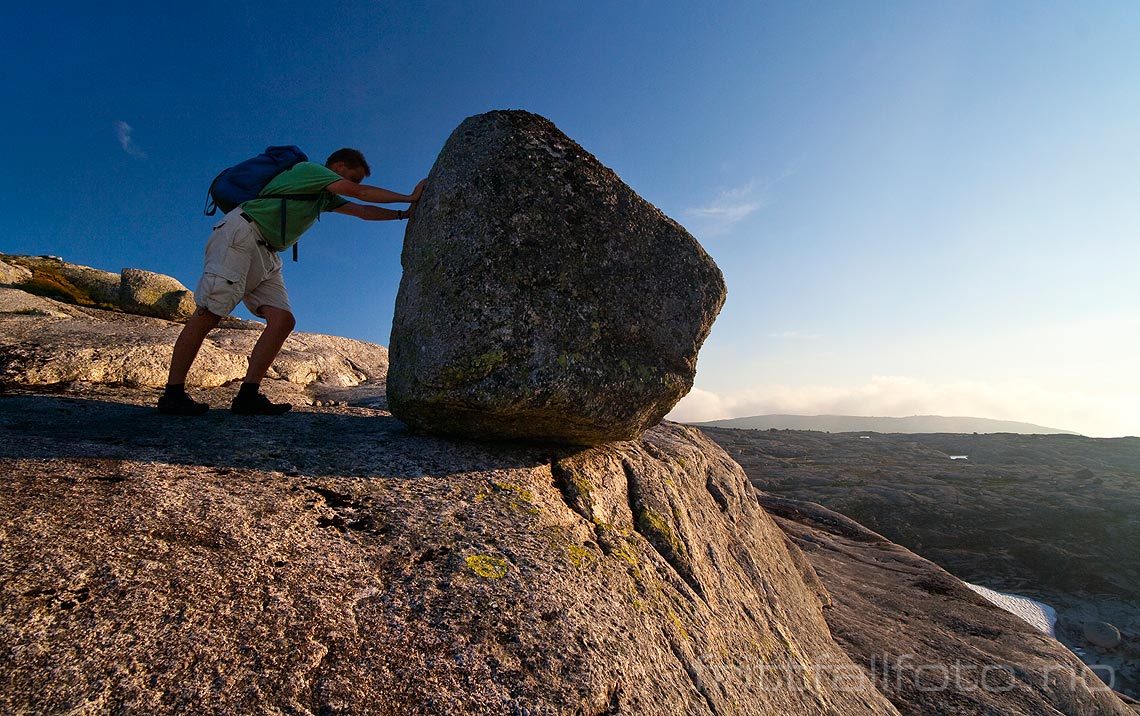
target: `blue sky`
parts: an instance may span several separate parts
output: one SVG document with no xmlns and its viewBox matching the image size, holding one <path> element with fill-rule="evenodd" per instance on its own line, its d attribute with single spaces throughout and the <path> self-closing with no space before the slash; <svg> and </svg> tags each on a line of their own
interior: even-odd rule
<svg viewBox="0 0 1140 716">
<path fill-rule="evenodd" d="M 357 146 L 371 159 L 374 184 L 405 192 L 427 173 L 449 132 L 466 116 L 497 108 L 524 108 L 547 116 L 645 197 L 689 228 L 723 268 L 730 298 L 701 355 L 696 387 L 672 416 L 701 419 L 773 412 L 893 415 L 940 413 L 1025 420 L 1100 436 L 1140 434 L 1140 301 L 1135 278 L 1140 268 L 1140 2 L 993 2 L 722 2 L 700 11 L 688 3 L 208 3 L 61 3 L 6 11 L 1 40 L 8 111 L 0 118 L 10 157 L 0 183 L 0 252 L 49 254 L 112 271 L 131 265 L 167 273 L 193 287 L 211 222 L 200 214 L 207 184 L 219 170 L 272 144 L 297 143 L 318 160 L 340 146 Z M 403 226 L 328 215 L 301 241 L 301 262 L 285 269 L 300 328 L 388 343 Z"/>
</svg>

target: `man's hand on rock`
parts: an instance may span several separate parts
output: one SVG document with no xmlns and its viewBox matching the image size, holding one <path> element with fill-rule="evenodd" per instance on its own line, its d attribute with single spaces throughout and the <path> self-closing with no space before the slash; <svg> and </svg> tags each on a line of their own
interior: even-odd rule
<svg viewBox="0 0 1140 716">
<path fill-rule="evenodd" d="M 410 196 L 412 197 L 411 201 L 414 202 L 419 200 L 422 194 L 424 186 L 426 183 L 426 178 L 418 183 Z"/>
</svg>

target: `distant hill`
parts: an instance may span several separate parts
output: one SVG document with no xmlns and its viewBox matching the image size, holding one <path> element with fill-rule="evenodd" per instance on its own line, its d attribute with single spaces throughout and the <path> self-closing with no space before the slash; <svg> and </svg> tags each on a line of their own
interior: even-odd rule
<svg viewBox="0 0 1140 716">
<path fill-rule="evenodd" d="M 830 432 L 927 433 L 1006 433 L 1029 434 L 1078 434 L 1073 432 L 1026 423 L 973 417 L 951 417 L 931 415 L 902 417 L 884 417 L 828 415 L 809 416 L 797 415 L 763 415 L 704 422 L 693 425 L 748 429 L 779 429 L 810 430 Z"/>
</svg>

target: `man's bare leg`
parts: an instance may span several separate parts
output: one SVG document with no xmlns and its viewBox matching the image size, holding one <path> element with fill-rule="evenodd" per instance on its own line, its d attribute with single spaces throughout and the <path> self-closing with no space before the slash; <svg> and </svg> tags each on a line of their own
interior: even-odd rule
<svg viewBox="0 0 1140 716">
<path fill-rule="evenodd" d="M 286 339 L 295 326 L 295 320 L 292 313 L 286 310 L 263 305 L 258 313 L 267 320 L 267 325 L 254 347 L 249 359 L 249 366 L 238 395 L 231 406 L 233 412 L 241 414 L 264 415 L 278 415 L 288 411 L 291 407 L 289 403 L 275 404 L 259 393 L 259 386 Z"/>
<path fill-rule="evenodd" d="M 158 408 L 161 413 L 175 415 L 201 415 L 208 411 L 208 404 L 196 402 L 185 393 L 185 379 L 207 335 L 220 322 L 220 317 L 200 306 L 184 327 L 175 343 L 167 384 L 163 395 L 158 402 Z"/>
<path fill-rule="evenodd" d="M 184 384 L 190 368 L 198 353 L 208 333 L 217 326 L 221 318 L 200 306 L 194 314 L 185 325 L 175 344 L 167 383 L 173 385 Z"/>
<path fill-rule="evenodd" d="M 262 332 L 254 347 L 249 359 L 249 366 L 243 382 L 260 384 L 272 363 L 278 354 L 283 344 L 295 326 L 295 319 L 292 313 L 286 310 L 267 306 L 263 306 L 258 313 L 267 320 L 267 326 Z"/>
</svg>

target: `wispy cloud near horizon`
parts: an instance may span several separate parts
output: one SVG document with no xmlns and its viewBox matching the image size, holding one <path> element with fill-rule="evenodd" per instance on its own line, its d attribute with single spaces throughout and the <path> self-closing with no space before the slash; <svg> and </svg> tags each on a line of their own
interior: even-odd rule
<svg viewBox="0 0 1140 716">
<path fill-rule="evenodd" d="M 147 159 L 147 154 L 133 141 L 133 128 L 126 122 L 118 119 L 115 123 L 115 128 L 118 140 L 124 152 L 137 159 L 143 160 Z"/>
<path fill-rule="evenodd" d="M 980 417 L 1028 422 L 1052 428 L 1075 431 L 1092 437 L 1112 437 L 1140 434 L 1140 395 L 1126 393 L 1096 393 L 1066 389 L 1048 389 L 1033 381 L 958 381 L 938 383 L 902 376 L 873 376 L 867 384 L 851 386 L 819 385 L 766 385 L 729 393 L 720 393 L 694 388 L 669 414 L 670 421 L 693 422 L 770 414 L 891 416 L 932 415 Z"/>
<path fill-rule="evenodd" d="M 721 234 L 729 230 L 753 213 L 767 205 L 763 189 L 757 189 L 757 181 L 753 179 L 743 185 L 721 191 L 714 200 L 702 206 L 685 209 L 683 215 L 694 223 L 694 227 L 698 232 L 711 236 Z"/>
</svg>

